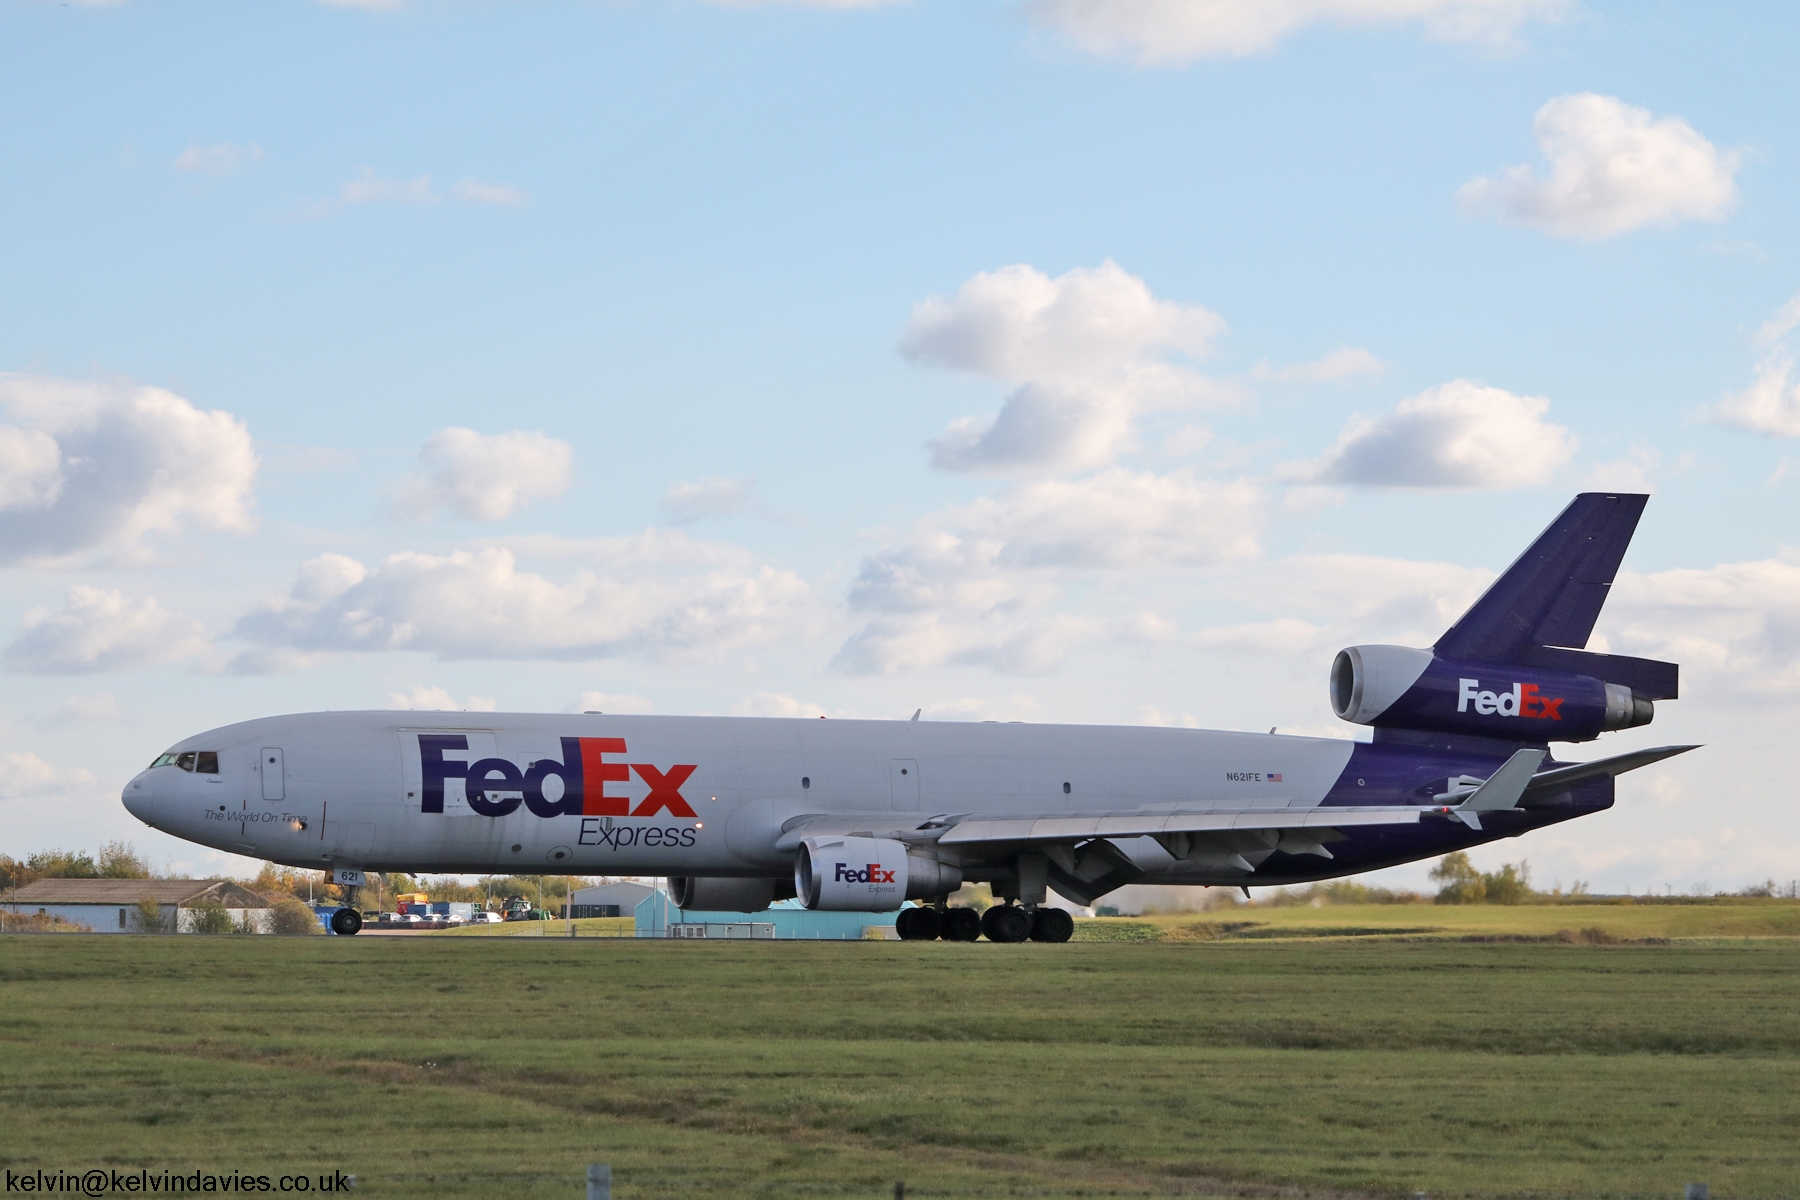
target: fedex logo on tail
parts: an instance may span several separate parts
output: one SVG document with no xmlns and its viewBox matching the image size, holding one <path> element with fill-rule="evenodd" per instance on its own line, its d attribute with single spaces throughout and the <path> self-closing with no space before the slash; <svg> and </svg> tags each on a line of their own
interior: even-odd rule
<svg viewBox="0 0 1800 1200">
<path fill-rule="evenodd" d="M 468 738 L 463 734 L 423 735 L 418 736 L 422 783 L 421 812 L 443 813 L 446 779 L 462 779 L 470 808 L 478 814 L 497 817 L 511 814 L 522 802 L 535 816 L 653 816 L 665 810 L 677 818 L 698 816 L 679 791 L 698 765 L 674 765 L 665 772 L 649 764 L 607 762 L 605 756 L 628 752 L 623 738 L 560 738 L 563 760 L 539 759 L 523 770 L 506 758 L 487 758 L 470 762 L 444 758 L 446 751 L 468 751 Z M 606 784 L 626 781 L 634 771 L 650 789 L 634 810 L 628 797 L 607 795 Z M 546 794 L 545 782 L 554 775 L 560 781 L 561 796 L 553 801 Z"/>
<path fill-rule="evenodd" d="M 1564 701 L 1564 697 L 1550 697 L 1543 695 L 1538 685 L 1514 683 L 1509 691 L 1499 692 L 1480 690 L 1479 679 L 1459 678 L 1457 713 L 1467 712 L 1472 703 L 1477 714 L 1561 720 L 1560 708 Z"/>
<path fill-rule="evenodd" d="M 850 867 L 847 863 L 840 862 L 835 865 L 835 882 L 847 882 L 877 884 L 896 884 L 896 871 L 883 869 L 878 863 L 871 863 L 860 869 Z"/>
</svg>

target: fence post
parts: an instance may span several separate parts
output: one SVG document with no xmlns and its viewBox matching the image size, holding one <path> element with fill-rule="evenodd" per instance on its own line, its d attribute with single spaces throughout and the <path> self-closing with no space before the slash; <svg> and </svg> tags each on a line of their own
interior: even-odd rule
<svg viewBox="0 0 1800 1200">
<path fill-rule="evenodd" d="M 1685 1191 L 1685 1200 L 1709 1200 L 1709 1186 L 1705 1183 L 1687 1183 Z"/>
<path fill-rule="evenodd" d="M 896 1181 L 894 1188 L 894 1200 L 905 1200 L 905 1185 L 904 1181 Z"/>
<path fill-rule="evenodd" d="M 611 1180 L 610 1164 L 596 1163 L 588 1165 L 586 1178 L 587 1200 L 611 1200 L 610 1178 Z"/>
</svg>

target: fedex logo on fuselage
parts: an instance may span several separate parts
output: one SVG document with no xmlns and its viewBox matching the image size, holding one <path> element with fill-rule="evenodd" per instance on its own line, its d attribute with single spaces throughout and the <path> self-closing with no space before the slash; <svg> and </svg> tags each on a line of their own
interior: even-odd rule
<svg viewBox="0 0 1800 1200">
<path fill-rule="evenodd" d="M 1467 712 L 1472 703 L 1477 714 L 1561 720 L 1560 707 L 1565 698 L 1544 696 L 1537 684 L 1514 683 L 1509 691 L 1499 692 L 1481 690 L 1478 679 L 1460 678 L 1459 683 L 1457 713 Z"/>
<path fill-rule="evenodd" d="M 698 765 L 674 765 L 664 772 L 649 764 L 607 762 L 604 757 L 628 752 L 623 738 L 560 738 L 563 760 L 537 759 L 524 770 L 510 760 L 496 757 L 467 762 L 444 758 L 446 751 L 468 751 L 468 738 L 463 734 L 418 735 L 422 785 L 421 813 L 443 813 L 446 779 L 462 779 L 470 809 L 481 815 L 497 817 L 510 814 L 522 804 L 537 817 L 576 816 L 653 816 L 665 810 L 677 818 L 698 816 L 679 791 Z M 628 797 L 606 795 L 606 784 L 627 781 L 633 771 L 649 786 L 649 792 L 634 810 Z M 561 784 L 561 796 L 553 801 L 546 795 L 545 782 L 554 775 Z"/>
<path fill-rule="evenodd" d="M 879 884 L 895 884 L 895 871 L 883 869 L 878 863 L 871 863 L 860 869 L 851 867 L 846 863 L 838 862 L 834 882 L 849 882 Z"/>
</svg>

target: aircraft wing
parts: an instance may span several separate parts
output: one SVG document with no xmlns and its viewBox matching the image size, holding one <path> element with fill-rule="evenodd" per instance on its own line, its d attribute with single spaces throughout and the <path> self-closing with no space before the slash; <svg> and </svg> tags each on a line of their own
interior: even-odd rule
<svg viewBox="0 0 1800 1200">
<path fill-rule="evenodd" d="M 1415 824 L 1426 810 L 1414 807 L 1358 807 L 1338 806 L 1297 809 L 1214 810 L 1171 814 L 1119 814 L 1095 816 L 1023 818 L 970 818 L 949 827 L 935 840 L 942 845 L 1000 842 L 1079 841 L 1094 838 L 1153 836 L 1175 833 L 1208 833 L 1232 831 L 1329 829 L 1351 826 Z"/>
</svg>

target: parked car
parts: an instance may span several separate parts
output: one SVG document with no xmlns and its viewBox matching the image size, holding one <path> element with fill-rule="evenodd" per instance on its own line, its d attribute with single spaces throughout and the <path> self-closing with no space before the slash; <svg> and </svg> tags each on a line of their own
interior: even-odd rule
<svg viewBox="0 0 1800 1200">
<path fill-rule="evenodd" d="M 501 915 L 497 912 L 482 910 L 477 910 L 471 915 L 470 922 L 474 924 L 480 924 L 501 923 L 502 919 Z"/>
</svg>

